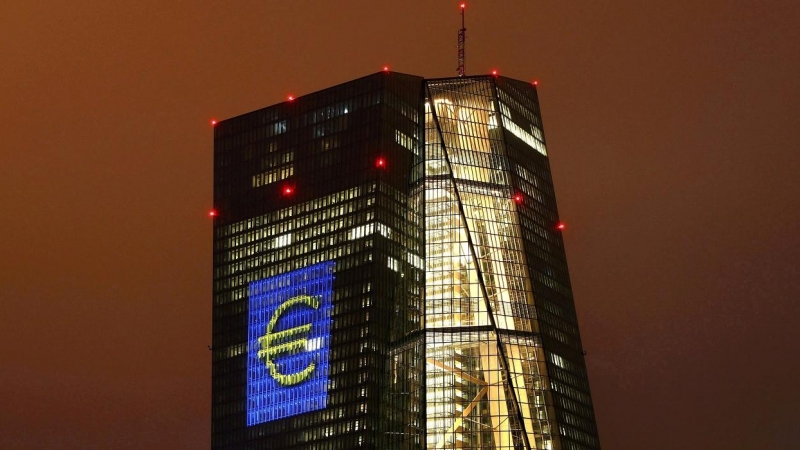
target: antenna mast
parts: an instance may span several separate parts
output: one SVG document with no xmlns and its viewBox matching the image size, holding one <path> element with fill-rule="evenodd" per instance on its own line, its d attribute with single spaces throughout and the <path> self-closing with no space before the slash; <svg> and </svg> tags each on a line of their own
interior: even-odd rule
<svg viewBox="0 0 800 450">
<path fill-rule="evenodd" d="M 458 65 L 457 72 L 459 77 L 462 77 L 466 75 L 465 64 L 465 41 L 466 37 L 465 18 L 465 3 L 462 2 L 460 5 L 461 11 L 462 27 L 459 31 L 458 36 Z"/>
</svg>

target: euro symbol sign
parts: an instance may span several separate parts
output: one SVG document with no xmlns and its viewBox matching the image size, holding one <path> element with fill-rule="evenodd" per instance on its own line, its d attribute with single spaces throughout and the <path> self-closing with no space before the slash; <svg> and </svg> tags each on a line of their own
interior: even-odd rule
<svg viewBox="0 0 800 450">
<path fill-rule="evenodd" d="M 282 314 L 295 305 L 305 305 L 318 310 L 320 302 L 318 298 L 304 295 L 289 299 L 276 308 L 266 328 L 266 333 L 258 339 L 262 349 L 258 351 L 258 357 L 264 361 L 269 369 L 270 376 L 283 386 L 291 386 L 305 381 L 314 371 L 316 364 L 312 361 L 306 368 L 299 372 L 291 374 L 284 374 L 280 373 L 273 359 L 282 354 L 297 354 L 304 351 L 308 340 L 305 336 L 291 341 L 296 336 L 309 332 L 312 326 L 310 323 L 281 331 L 273 332 L 275 326 Z"/>
</svg>

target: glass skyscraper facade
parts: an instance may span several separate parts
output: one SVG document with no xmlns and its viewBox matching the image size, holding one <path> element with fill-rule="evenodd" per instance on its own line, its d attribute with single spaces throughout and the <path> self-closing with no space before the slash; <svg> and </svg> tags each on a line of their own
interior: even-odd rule
<svg viewBox="0 0 800 450">
<path fill-rule="evenodd" d="M 221 122 L 215 126 L 213 355 L 212 372 L 212 449 L 599 449 L 599 444 L 566 262 L 535 85 L 502 77 L 486 76 L 431 79 L 389 72 L 382 72 Z"/>
</svg>

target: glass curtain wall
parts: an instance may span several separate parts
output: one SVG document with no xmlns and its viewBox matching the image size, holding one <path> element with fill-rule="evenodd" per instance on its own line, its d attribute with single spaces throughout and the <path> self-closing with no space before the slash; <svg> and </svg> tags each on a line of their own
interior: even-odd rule
<svg viewBox="0 0 800 450">
<path fill-rule="evenodd" d="M 215 126 L 215 178 L 214 273 L 212 379 L 212 449 L 287 449 L 310 450 L 418 448 L 422 437 L 421 378 L 422 341 L 407 337 L 421 327 L 422 247 L 418 212 L 408 211 L 411 169 L 421 157 L 422 78 L 399 74 L 379 73 L 225 121 Z M 278 309 L 265 309 L 258 322 L 253 320 L 253 310 L 260 302 L 252 287 L 289 277 L 298 286 L 311 275 L 298 272 L 322 263 L 326 269 L 325 280 L 331 283 L 328 316 L 317 322 L 288 323 L 299 309 L 311 314 L 317 307 L 293 307 L 282 316 Z M 276 369 L 264 370 L 271 354 L 262 344 L 273 342 L 267 322 L 274 324 L 276 335 L 295 330 L 297 345 L 274 355 Z M 319 363 L 316 373 L 326 392 L 317 399 L 304 395 L 297 377 L 310 359 Z M 324 325 L 329 338 L 304 339 Z M 270 376 L 279 382 L 267 392 L 259 387 Z M 304 359 L 299 367 L 291 366 L 294 357 Z M 267 374 L 251 384 L 251 378 L 260 373 Z M 280 338 L 281 350 L 290 340 Z"/>
<path fill-rule="evenodd" d="M 427 448 L 510 449 L 559 449 L 545 361 L 538 332 L 534 299 L 512 184 L 511 168 L 504 144 L 501 119 L 492 77 L 427 80 L 425 111 L 425 244 L 426 258 L 425 317 Z"/>
<path fill-rule="evenodd" d="M 536 88 L 533 84 L 497 76 L 494 81 L 507 154 L 512 165 L 512 179 L 530 276 L 535 296 L 536 316 L 543 347 L 546 351 L 549 387 L 556 414 L 560 444 L 563 450 L 595 450 L 600 448 L 574 300 L 572 292 L 562 234 L 558 228 L 559 218 L 549 159 L 547 153 Z"/>
</svg>

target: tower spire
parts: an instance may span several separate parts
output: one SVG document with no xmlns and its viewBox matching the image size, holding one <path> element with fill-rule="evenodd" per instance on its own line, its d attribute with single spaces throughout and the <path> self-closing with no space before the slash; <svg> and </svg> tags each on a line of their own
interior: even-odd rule
<svg viewBox="0 0 800 450">
<path fill-rule="evenodd" d="M 459 77 L 466 76 L 465 63 L 465 41 L 466 37 L 465 18 L 465 9 L 466 5 L 463 1 L 460 5 L 461 12 L 462 26 L 458 34 L 458 64 L 457 73 Z"/>
</svg>

